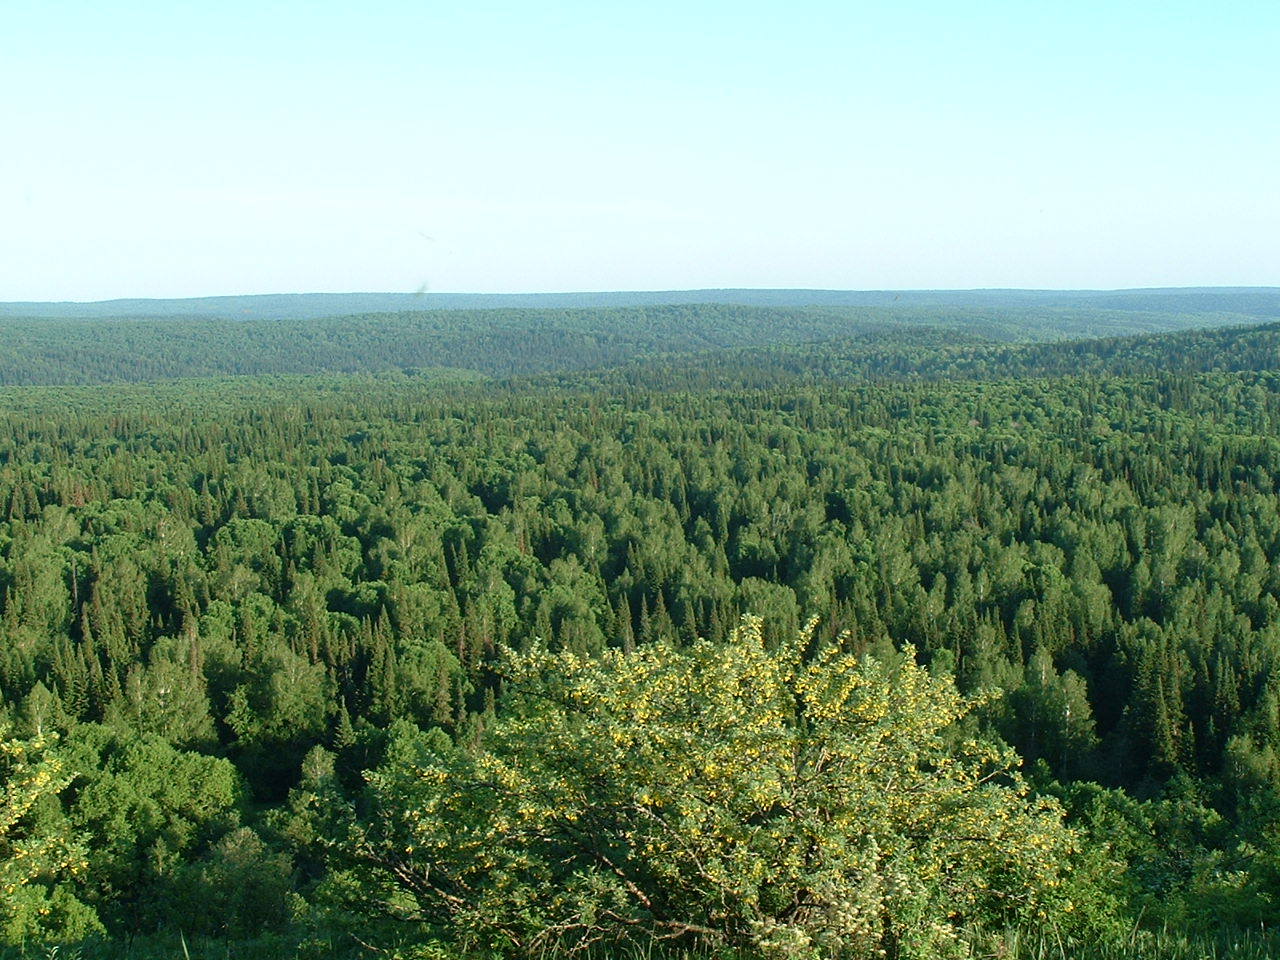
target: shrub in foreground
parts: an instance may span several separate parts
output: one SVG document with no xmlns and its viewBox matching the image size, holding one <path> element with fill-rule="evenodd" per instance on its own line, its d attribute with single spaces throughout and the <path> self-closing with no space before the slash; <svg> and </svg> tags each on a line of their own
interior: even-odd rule
<svg viewBox="0 0 1280 960">
<path fill-rule="evenodd" d="M 352 867 L 345 884 L 371 908 L 423 925 L 424 936 L 459 945 L 520 953 L 701 943 L 787 957 L 938 956 L 962 949 L 957 932 L 966 923 L 1030 921 L 1071 910 L 1060 875 L 1075 842 L 1054 802 L 1030 797 L 1010 749 L 960 735 L 958 724 L 978 703 L 917 665 L 910 649 L 890 663 L 858 658 L 833 646 L 811 658 L 809 631 L 770 649 L 757 619 L 746 618 L 727 645 L 699 642 L 684 650 L 664 643 L 593 658 L 543 651 L 504 654 L 508 707 L 476 749 L 460 749 L 417 732 L 402 734 L 369 782 L 365 816 L 351 820 L 346 846 Z"/>
</svg>

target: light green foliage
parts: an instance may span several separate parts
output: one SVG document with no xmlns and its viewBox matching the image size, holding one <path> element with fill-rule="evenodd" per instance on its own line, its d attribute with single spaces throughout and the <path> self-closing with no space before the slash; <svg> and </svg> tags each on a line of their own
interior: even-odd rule
<svg viewBox="0 0 1280 960">
<path fill-rule="evenodd" d="M 10 739 L 8 730 L 0 725 L 0 945 L 44 936 L 77 937 L 98 928 L 92 913 L 57 882 L 84 872 L 87 863 L 83 846 L 69 835 L 59 817 L 51 816 L 47 806 L 51 801 L 56 808 L 56 796 L 70 781 L 62 762 L 50 752 L 45 741 Z"/>
<path fill-rule="evenodd" d="M 692 940 L 746 947 L 775 956 L 872 956 L 887 948 L 902 956 L 937 957 L 959 948 L 958 925 L 978 919 L 1031 918 L 1072 907 L 1057 891 L 1061 869 L 1076 840 L 1053 803 L 1029 798 L 1008 749 L 948 735 L 976 703 L 915 664 L 910 649 L 891 664 L 857 658 L 834 647 L 808 661 L 809 631 L 768 650 L 758 619 L 746 618 L 727 644 L 697 643 L 685 651 L 662 643 L 591 659 L 536 649 L 504 660 L 514 714 L 495 723 L 482 750 L 470 753 L 405 743 L 370 780 L 369 798 L 377 810 L 353 835 L 352 852 L 382 885 L 387 909 L 441 925 L 467 941 L 516 950 Z"/>
<path fill-rule="evenodd" d="M 67 747 L 68 767 L 79 773 L 76 796 L 69 806 L 68 817 L 90 845 L 85 878 L 86 899 L 98 906 L 102 920 L 114 929 L 125 930 L 153 927 L 174 915 L 170 889 L 177 871 L 238 824 L 242 797 L 240 778 L 229 761 L 175 749 L 156 735 L 141 737 L 87 724 L 79 729 Z"/>
<path fill-rule="evenodd" d="M 110 720 L 143 736 L 154 734 L 180 747 L 207 747 L 216 741 L 203 681 L 189 666 L 192 656 L 189 645 L 167 639 L 152 648 L 148 665 L 134 664 L 128 670 L 120 699 L 108 707 L 107 714 Z"/>
</svg>

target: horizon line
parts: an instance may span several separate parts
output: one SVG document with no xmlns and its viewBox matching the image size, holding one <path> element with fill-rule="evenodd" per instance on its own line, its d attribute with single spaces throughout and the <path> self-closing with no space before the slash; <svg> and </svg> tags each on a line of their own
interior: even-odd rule
<svg viewBox="0 0 1280 960">
<path fill-rule="evenodd" d="M 961 287 L 891 287 L 873 288 L 760 286 L 702 287 L 678 288 L 583 289 L 493 292 L 489 291 L 461 290 L 400 291 L 392 290 L 306 291 L 274 291 L 247 293 L 221 293 L 184 296 L 122 296 L 96 299 L 0 300 L 0 306 L 33 304 L 60 305 L 64 304 L 95 305 L 134 301 L 184 301 L 278 297 L 308 297 L 399 296 L 426 299 L 439 296 L 464 297 L 538 297 L 643 294 L 710 294 L 739 292 L 762 293 L 898 294 L 957 293 L 1028 293 L 1093 294 L 1148 293 L 1211 291 L 1280 291 L 1280 285 L 1203 285 L 1115 287 L 1021 287 L 999 286 Z"/>
</svg>

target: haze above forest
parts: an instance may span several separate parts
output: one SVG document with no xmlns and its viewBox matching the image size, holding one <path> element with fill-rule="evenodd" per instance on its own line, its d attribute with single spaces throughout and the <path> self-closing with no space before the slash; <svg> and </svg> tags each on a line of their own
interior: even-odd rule
<svg viewBox="0 0 1280 960">
<path fill-rule="evenodd" d="M 698 304 L 728 304 L 766 306 L 1032 307 L 1102 309 L 1142 312 L 1185 312 L 1208 311 L 1258 317 L 1280 317 L 1280 287 L 1183 287 L 1101 290 L 974 289 L 970 290 L 844 290 L 760 288 L 500 294 L 486 293 L 401 293 L 381 292 L 264 294 L 173 299 L 132 298 L 96 301 L 0 301 L 0 317 L 116 318 L 120 317 L 317 318 L 350 314 L 452 309 L 545 308 L 587 308 Z"/>
</svg>

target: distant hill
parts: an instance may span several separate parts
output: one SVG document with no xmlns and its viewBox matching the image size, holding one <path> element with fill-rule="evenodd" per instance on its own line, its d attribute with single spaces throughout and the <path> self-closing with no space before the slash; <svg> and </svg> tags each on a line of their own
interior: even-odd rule
<svg viewBox="0 0 1280 960">
<path fill-rule="evenodd" d="M 88 302 L 0 302 L 0 318 L 125 318 L 312 319 L 362 314 L 433 310 L 620 308 L 673 305 L 718 304 L 769 307 L 933 307 L 988 309 L 1041 308 L 1173 313 L 1207 313 L 1258 318 L 1280 318 L 1280 287 L 1232 288 L 1209 287 L 1090 291 L 1012 290 L 855 291 L 788 289 L 728 289 L 520 294 L 410 293 L 314 293 L 211 297 L 184 299 L 129 299 Z"/>
<path fill-rule="evenodd" d="M 797 385 L 882 380 L 1001 380 L 1071 376 L 1142 377 L 1212 373 L 1280 372 L 1280 322 L 1261 325 L 1035 343 L 999 342 L 954 328 L 869 325 L 852 336 L 805 342 L 784 342 L 654 358 L 639 356 L 626 363 L 588 371 L 567 371 L 544 378 L 563 386 L 619 390 L 787 389 Z"/>
<path fill-rule="evenodd" d="M 767 349 L 853 338 L 858 367 L 886 349 L 913 365 L 944 344 L 1042 342 L 1258 323 L 1258 317 L 1242 313 L 1166 312 L 1027 303 L 983 308 L 896 304 L 892 306 L 763 307 L 728 304 L 695 304 L 622 307 L 425 311 L 298 318 L 188 316 L 145 318 L 0 318 L 0 385 L 71 384 L 273 374 L 330 374 L 447 369 L 494 377 L 551 374 L 750 347 Z M 849 366 L 843 354 L 823 351 L 821 364 L 843 370 Z M 790 354 L 771 360 L 771 367 L 797 360 Z"/>
</svg>

